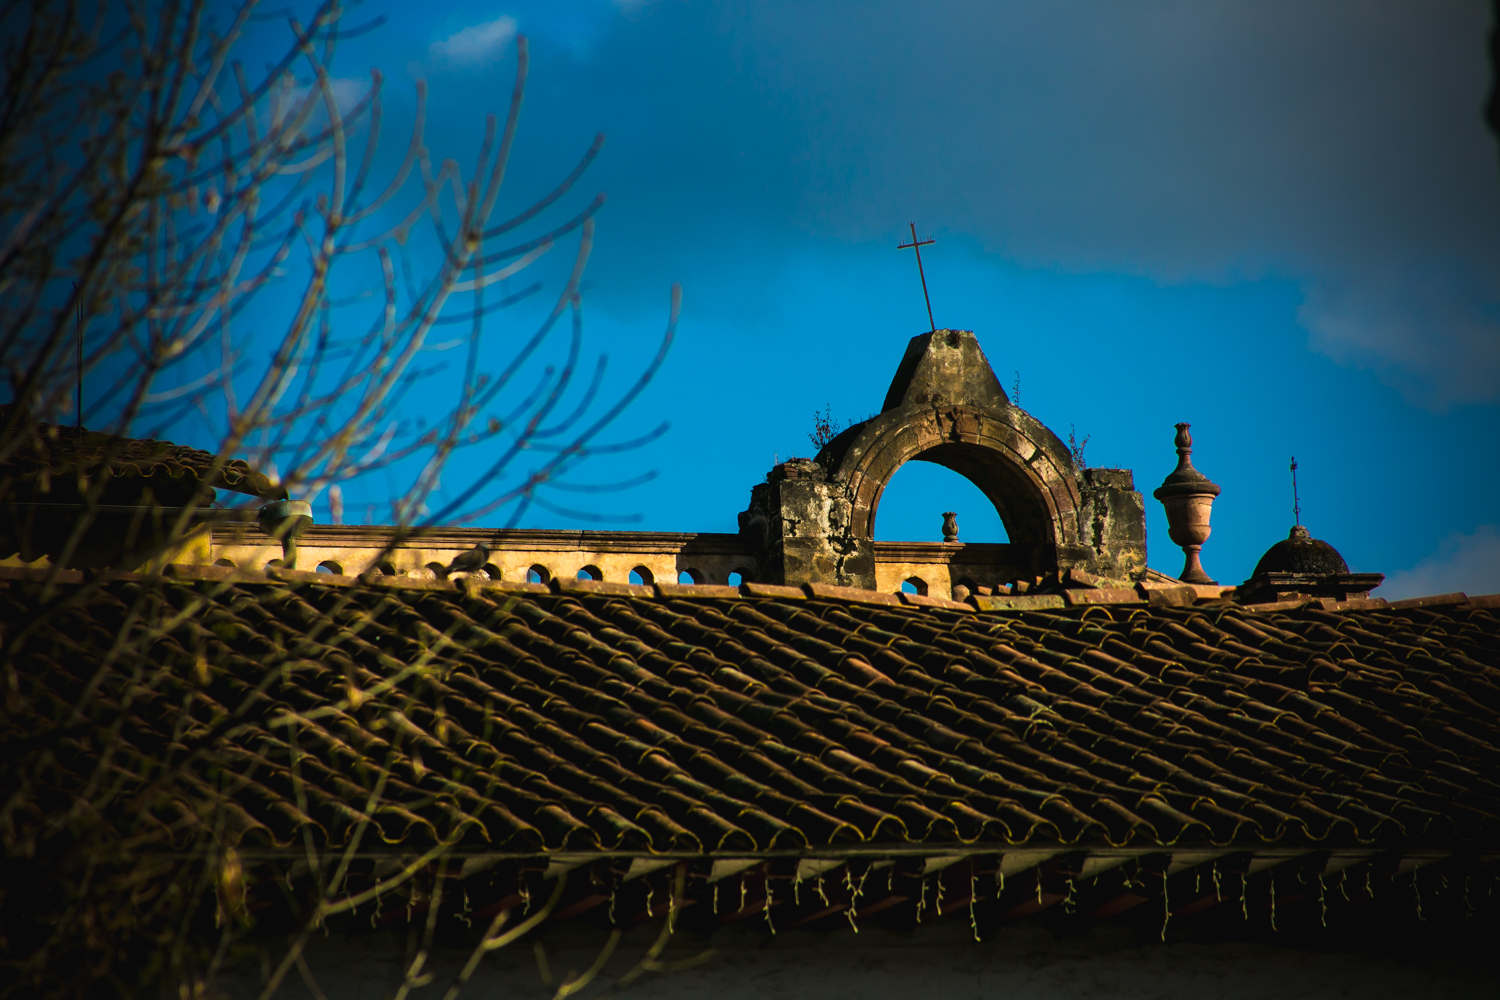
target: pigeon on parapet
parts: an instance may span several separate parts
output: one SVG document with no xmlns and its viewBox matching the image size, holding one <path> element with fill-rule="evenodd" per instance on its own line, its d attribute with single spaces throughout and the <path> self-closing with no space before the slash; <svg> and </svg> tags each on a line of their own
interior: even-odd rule
<svg viewBox="0 0 1500 1000">
<path fill-rule="evenodd" d="M 489 560 L 490 550 L 483 542 L 477 544 L 471 549 L 455 557 L 443 573 L 445 578 L 455 572 L 475 572 L 483 570 Z"/>
</svg>

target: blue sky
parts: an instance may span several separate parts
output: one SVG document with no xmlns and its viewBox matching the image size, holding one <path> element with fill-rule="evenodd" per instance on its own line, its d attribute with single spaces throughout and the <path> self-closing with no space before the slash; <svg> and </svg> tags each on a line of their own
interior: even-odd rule
<svg viewBox="0 0 1500 1000">
<path fill-rule="evenodd" d="M 503 112 L 514 70 L 514 32 L 530 38 L 533 71 L 506 199 L 518 207 L 552 186 L 601 130 L 609 137 L 577 200 L 607 192 L 584 294 L 589 348 L 610 354 L 613 384 L 622 384 L 656 349 L 672 281 L 684 285 L 682 328 L 665 369 L 625 418 L 622 433 L 670 420 L 670 432 L 640 452 L 596 460 L 574 478 L 604 482 L 656 469 L 659 478 L 632 491 L 589 498 L 594 510 L 640 516 L 618 527 L 732 532 L 750 490 L 776 459 L 806 453 L 814 410 L 858 420 L 877 410 L 907 339 L 927 327 L 913 260 L 895 249 L 911 223 L 938 240 L 924 255 L 937 325 L 973 329 L 1007 388 L 1019 377 L 1021 404 L 1064 438 L 1075 426 L 1091 465 L 1131 467 L 1147 500 L 1151 565 L 1174 574 L 1182 564 L 1151 491 L 1174 466 L 1173 423 L 1192 422 L 1198 467 L 1223 486 L 1203 564 L 1221 581 L 1238 583 L 1291 524 L 1288 457 L 1298 456 L 1304 524 L 1340 549 L 1354 569 L 1391 575 L 1383 596 L 1440 590 L 1500 591 L 1500 182 L 1495 143 L 1482 124 L 1489 10 L 1482 2 L 1229 2 L 822 3 L 564 0 L 406 5 L 370 0 L 351 20 L 384 14 L 387 25 L 344 46 L 336 70 L 350 80 L 379 65 L 397 122 L 418 77 L 429 81 L 433 154 L 472 160 L 487 112 Z M 940 512 L 957 509 L 965 541 L 1002 538 L 998 520 L 975 489 L 948 471 L 916 463 L 899 472 L 881 508 L 877 538 L 940 540 Z M 486 333 L 495 365 L 531 317 L 520 307 Z M 351 513 L 404 485 L 387 477 L 345 487 Z M 522 526 L 605 528 L 532 509 Z"/>
</svg>

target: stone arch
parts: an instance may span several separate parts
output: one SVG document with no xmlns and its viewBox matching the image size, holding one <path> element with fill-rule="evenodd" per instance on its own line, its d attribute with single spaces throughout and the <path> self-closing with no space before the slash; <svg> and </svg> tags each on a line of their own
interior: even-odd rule
<svg viewBox="0 0 1500 1000">
<path fill-rule="evenodd" d="M 881 496 L 896 472 L 909 461 L 929 461 L 953 470 L 975 484 L 997 509 L 1012 544 L 1033 546 L 1068 546 L 1078 544 L 1077 512 L 1080 500 L 1074 466 L 1063 444 L 1036 420 L 1015 407 L 998 411 L 955 405 L 930 408 L 901 407 L 867 421 L 833 464 L 829 477 L 845 483 L 850 504 L 850 533 L 855 539 L 872 539 Z"/>
<path fill-rule="evenodd" d="M 875 523 L 884 489 L 907 461 L 932 461 L 964 476 L 990 498 L 1010 537 L 1003 550 L 989 553 L 996 567 L 1041 575 L 1072 568 L 1121 577 L 1145 572 L 1145 514 L 1129 470 L 1078 469 L 1059 438 L 1008 398 L 971 331 L 937 330 L 911 338 L 879 415 L 849 427 L 823 446 L 814 460 L 791 459 L 776 466 L 752 490 L 748 509 L 740 515 L 741 538 L 756 557 L 765 581 L 789 583 L 813 582 L 873 589 L 876 581 Z"/>
</svg>

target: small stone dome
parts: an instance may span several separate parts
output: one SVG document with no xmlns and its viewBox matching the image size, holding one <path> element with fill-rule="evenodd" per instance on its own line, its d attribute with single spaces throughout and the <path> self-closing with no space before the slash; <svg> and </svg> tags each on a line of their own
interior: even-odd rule
<svg viewBox="0 0 1500 1000">
<path fill-rule="evenodd" d="M 1291 530 L 1288 538 L 1273 545 L 1262 557 L 1253 571 L 1252 579 L 1271 573 L 1286 573 L 1302 575 L 1347 575 L 1350 571 L 1346 562 L 1333 546 L 1323 541 L 1312 538 L 1308 529 L 1298 524 Z"/>
</svg>

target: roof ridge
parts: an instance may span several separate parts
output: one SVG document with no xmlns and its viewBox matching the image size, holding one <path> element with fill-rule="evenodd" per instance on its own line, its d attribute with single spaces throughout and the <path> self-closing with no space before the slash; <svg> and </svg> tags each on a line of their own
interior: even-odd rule
<svg viewBox="0 0 1500 1000">
<path fill-rule="evenodd" d="M 706 584 L 629 584 L 607 581 L 555 579 L 548 584 L 463 577 L 451 580 L 370 573 L 351 575 L 277 567 L 261 570 L 205 564 L 175 563 L 164 566 L 160 573 L 128 571 L 89 572 L 43 566 L 0 565 L 0 580 L 79 585 L 104 575 L 113 580 L 167 579 L 236 584 L 315 584 L 332 587 L 368 586 L 383 589 L 460 592 L 498 591 L 508 593 L 544 595 L 569 594 L 632 597 L 663 600 L 690 599 L 820 600 L 857 605 L 1013 614 L 1036 611 L 1065 612 L 1087 607 L 1149 607 L 1157 613 L 1172 605 L 1151 600 L 1157 588 L 1098 588 L 1053 594 L 970 597 L 966 602 L 906 593 L 894 594 L 815 583 L 794 587 L 748 582 L 735 586 Z M 1256 604 L 1239 604 L 1198 596 L 1195 608 L 1221 607 L 1255 614 L 1314 609 L 1330 612 L 1372 611 L 1383 612 L 1454 606 L 1500 609 L 1500 593 L 1481 595 L 1453 592 L 1394 600 L 1371 598 L 1337 601 L 1330 598 L 1307 598 Z M 1037 598 L 1052 598 L 1042 605 Z"/>
</svg>

